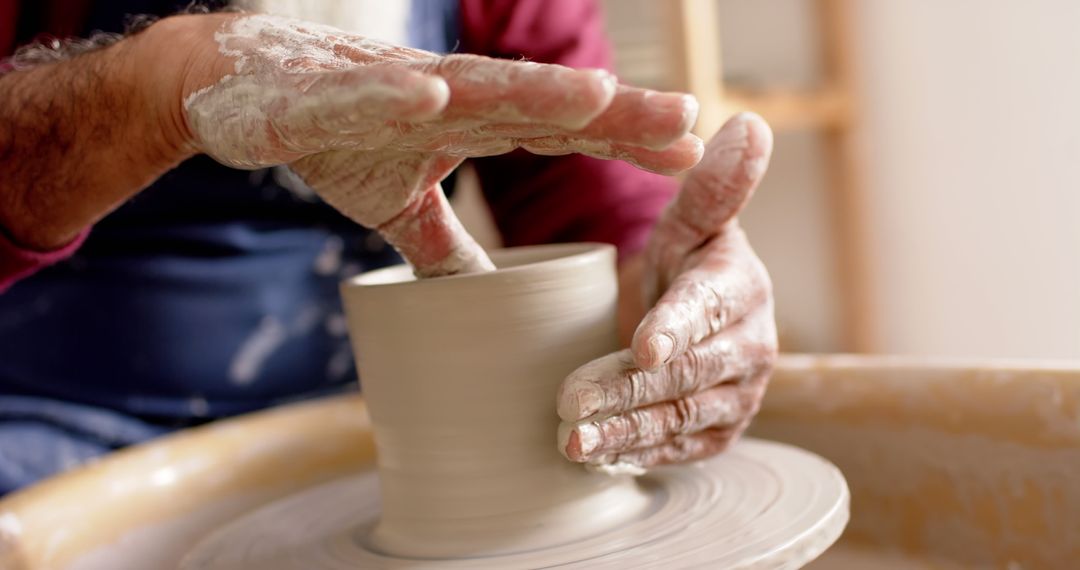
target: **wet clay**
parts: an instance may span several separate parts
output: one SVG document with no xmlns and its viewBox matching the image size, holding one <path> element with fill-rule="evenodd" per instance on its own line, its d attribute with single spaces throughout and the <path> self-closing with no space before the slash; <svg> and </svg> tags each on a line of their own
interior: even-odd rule
<svg viewBox="0 0 1080 570">
<path fill-rule="evenodd" d="M 556 449 L 555 393 L 560 381 L 580 364 L 617 349 L 615 251 L 609 246 L 579 244 L 515 249 L 494 253 L 498 271 L 417 281 L 407 266 L 362 275 L 343 286 L 349 328 L 373 425 L 378 469 L 308 489 L 256 511 L 213 533 L 187 556 L 182 568 L 401 568 L 405 567 L 530 568 L 563 565 L 586 567 L 657 567 L 792 568 L 815 558 L 838 537 L 847 520 L 849 494 L 839 470 L 816 456 L 778 443 L 744 442 L 722 457 L 691 465 L 658 469 L 641 478 L 591 472 L 564 459 Z"/>
<path fill-rule="evenodd" d="M 747 439 L 722 456 L 687 467 L 655 469 L 635 483 L 648 498 L 648 510 L 622 523 L 577 536 L 565 536 L 563 542 L 534 550 L 507 551 L 497 554 L 431 559 L 391 555 L 380 551 L 372 542 L 380 511 L 378 477 L 372 472 L 315 487 L 251 513 L 222 528 L 196 547 L 180 567 L 184 569 L 351 570 L 357 568 L 418 569 L 599 568 L 704 568 L 747 569 L 797 568 L 820 555 L 840 536 L 848 517 L 848 499 L 839 470 L 816 456 L 785 445 Z M 480 537 L 486 540 L 463 539 L 462 546 L 487 542 L 493 537 Z M 585 520 L 600 513 L 581 513 Z M 509 533 L 497 536 L 515 538 Z"/>
</svg>

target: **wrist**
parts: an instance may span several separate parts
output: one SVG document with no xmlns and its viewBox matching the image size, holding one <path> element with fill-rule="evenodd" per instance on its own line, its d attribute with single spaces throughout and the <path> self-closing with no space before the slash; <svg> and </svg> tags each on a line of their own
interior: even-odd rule
<svg viewBox="0 0 1080 570">
<path fill-rule="evenodd" d="M 239 17 L 235 14 L 200 14 L 175 16 L 163 19 L 131 38 L 126 47 L 130 53 L 128 70 L 139 84 L 137 90 L 145 96 L 153 122 L 150 129 L 164 158 L 176 163 L 200 152 L 197 140 L 186 117 L 184 103 L 191 94 L 214 84 L 233 70 L 233 59 L 220 53 L 214 35 L 228 19 Z"/>
</svg>

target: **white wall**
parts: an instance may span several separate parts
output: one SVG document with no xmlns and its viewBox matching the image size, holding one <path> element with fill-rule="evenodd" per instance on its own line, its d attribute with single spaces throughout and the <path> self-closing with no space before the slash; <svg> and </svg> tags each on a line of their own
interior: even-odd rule
<svg viewBox="0 0 1080 570">
<path fill-rule="evenodd" d="M 884 352 L 945 356 L 1080 358 L 1080 0 L 852 0 L 861 120 L 858 130 L 871 237 L 877 338 Z M 829 228 L 831 223 L 821 146 L 814 132 L 778 133 L 773 167 L 743 218 L 754 244 L 775 277 L 778 319 L 790 350 L 832 351 L 837 348 L 839 298 Z M 820 80 L 819 34 L 811 0 L 719 0 L 725 79 L 753 86 L 810 87 Z M 622 75 L 631 81 L 663 86 L 664 3 L 647 0 L 605 0 Z"/>
<path fill-rule="evenodd" d="M 876 259 L 881 340 L 888 351 L 914 354 L 1080 358 L 1080 2 L 1068 0 L 1017 1 L 1013 0 L 875 0 L 855 2 L 863 115 L 862 145 Z"/>
</svg>

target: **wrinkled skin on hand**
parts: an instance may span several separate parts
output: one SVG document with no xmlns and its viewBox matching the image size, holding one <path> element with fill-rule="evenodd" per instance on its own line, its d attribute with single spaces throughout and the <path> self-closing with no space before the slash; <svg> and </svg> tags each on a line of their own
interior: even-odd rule
<svg viewBox="0 0 1080 570">
<path fill-rule="evenodd" d="M 440 56 L 429 52 L 389 45 L 320 25 L 266 15 L 230 15 L 222 19 L 213 37 L 220 48 L 211 72 L 204 65 L 185 90 L 184 117 L 199 150 L 230 166 L 250 169 L 286 163 L 327 202 L 358 223 L 377 230 L 413 263 L 420 277 L 492 269 L 490 261 L 452 214 L 438 183 L 466 158 L 499 154 L 519 148 L 546 155 L 581 153 L 600 158 L 625 160 L 647 170 L 670 174 L 690 168 L 701 158 L 702 142 L 688 132 L 696 118 L 697 104 L 689 95 L 656 92 L 622 86 L 607 72 L 464 55 Z"/>
<path fill-rule="evenodd" d="M 649 310 L 637 327 L 629 348 L 593 361 L 573 372 L 560 387 L 556 406 L 560 419 L 560 449 L 570 460 L 587 463 L 602 470 L 637 471 L 644 467 L 697 460 L 721 452 L 742 434 L 757 411 L 778 352 L 771 286 L 765 267 L 755 255 L 736 218 L 766 170 L 772 147 L 771 130 L 757 115 L 743 114 L 730 119 L 708 144 L 702 162 L 691 171 L 675 201 L 667 209 L 651 235 L 644 257 L 640 283 Z"/>
</svg>

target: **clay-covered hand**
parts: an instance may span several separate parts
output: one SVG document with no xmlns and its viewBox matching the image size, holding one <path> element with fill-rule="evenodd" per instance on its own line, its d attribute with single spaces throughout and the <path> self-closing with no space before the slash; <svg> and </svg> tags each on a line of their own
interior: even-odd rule
<svg viewBox="0 0 1080 570">
<path fill-rule="evenodd" d="M 690 172 L 679 194 L 656 225 L 644 255 L 641 283 L 649 309 L 634 333 L 630 348 L 592 361 L 572 373 L 560 386 L 557 409 L 561 419 L 560 448 L 568 458 L 607 470 L 634 471 L 645 467 L 700 459 L 721 452 L 742 433 L 756 414 L 778 352 L 770 281 L 766 269 L 751 248 L 735 216 L 745 204 L 767 168 L 772 146 L 771 130 L 759 116 L 744 113 L 729 120 L 708 144 L 702 162 Z"/>
<path fill-rule="evenodd" d="M 187 83 L 183 114 L 197 149 L 228 165 L 247 169 L 288 163 L 321 197 L 357 223 L 377 229 L 413 263 L 421 275 L 490 269 L 490 262 L 452 215 L 437 184 L 466 157 L 494 155 L 521 148 L 540 154 L 581 153 L 601 158 L 625 160 L 647 170 L 671 174 L 691 167 L 701 158 L 702 142 L 688 132 L 697 115 L 697 102 L 687 95 L 622 87 L 610 73 L 468 55 L 442 55 L 382 43 L 329 27 L 268 15 L 222 15 L 214 36 L 216 63 L 204 67 Z"/>
</svg>

